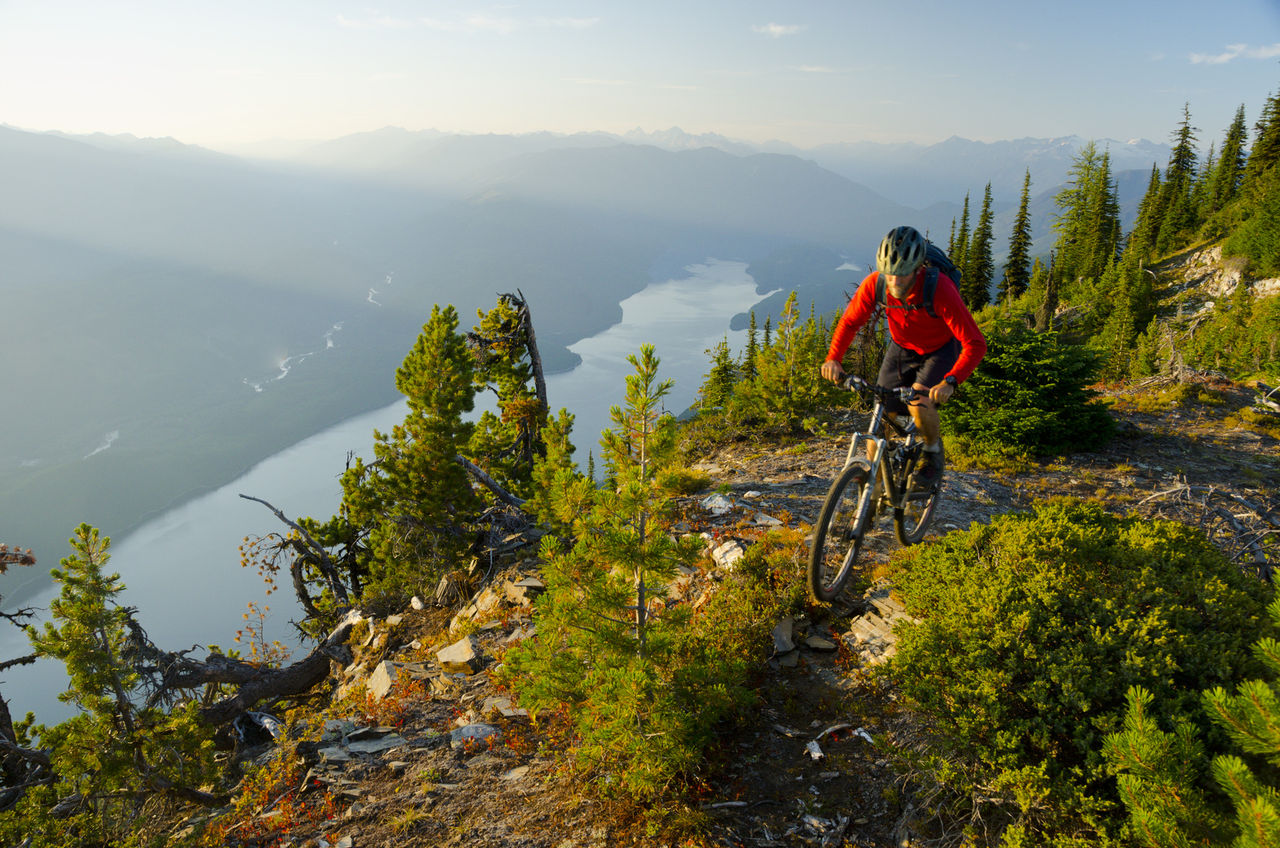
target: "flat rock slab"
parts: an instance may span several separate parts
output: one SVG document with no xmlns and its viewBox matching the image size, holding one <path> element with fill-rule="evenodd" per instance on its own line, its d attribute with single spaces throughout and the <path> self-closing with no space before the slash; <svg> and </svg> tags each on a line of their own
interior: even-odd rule
<svg viewBox="0 0 1280 848">
<path fill-rule="evenodd" d="M 482 665 L 482 660 L 478 641 L 472 636 L 467 636 L 436 653 L 436 660 L 446 672 L 455 673 L 473 674 L 478 671 Z"/>
<path fill-rule="evenodd" d="M 407 744 L 407 740 L 398 734 L 394 733 L 378 738 L 373 738 L 356 741 L 349 741 L 346 746 L 349 752 L 361 754 L 374 754 L 401 747 Z"/>
</svg>

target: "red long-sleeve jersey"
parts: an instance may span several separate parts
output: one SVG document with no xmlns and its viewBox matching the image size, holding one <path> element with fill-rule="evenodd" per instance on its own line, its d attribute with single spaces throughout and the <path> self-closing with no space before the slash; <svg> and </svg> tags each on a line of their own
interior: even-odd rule
<svg viewBox="0 0 1280 848">
<path fill-rule="evenodd" d="M 956 286 L 949 277 L 939 274 L 933 302 L 936 319 L 923 306 L 923 276 L 926 271 L 922 268 L 917 274 L 912 289 L 905 300 L 899 300 L 886 290 L 888 324 L 891 337 L 900 346 L 925 355 L 936 350 L 955 338 L 960 341 L 962 348 L 959 358 L 949 373 L 960 383 L 970 376 L 985 355 L 987 348 L 986 341 L 961 298 Z M 862 282 L 836 325 L 827 356 L 828 360 L 840 361 L 856 335 L 874 312 L 878 272 L 872 272 Z M 919 307 L 915 309 L 891 308 L 905 304 Z"/>
</svg>

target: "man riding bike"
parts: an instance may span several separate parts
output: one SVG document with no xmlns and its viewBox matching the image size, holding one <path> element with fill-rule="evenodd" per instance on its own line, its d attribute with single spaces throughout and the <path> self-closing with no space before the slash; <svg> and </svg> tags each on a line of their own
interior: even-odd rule
<svg viewBox="0 0 1280 848">
<path fill-rule="evenodd" d="M 938 407 L 951 397 L 957 385 L 969 377 L 987 352 L 986 341 L 958 292 L 955 282 L 939 271 L 931 305 L 926 302 L 924 289 L 927 240 L 913 227 L 899 226 L 884 237 L 877 253 L 877 270 L 864 278 L 837 324 L 820 374 L 835 383 L 846 377 L 841 362 L 853 339 L 876 310 L 878 276 L 884 275 L 886 315 L 891 338 L 876 383 L 890 389 L 910 384 L 921 394 L 910 404 L 909 411 L 924 442 L 925 461 L 912 481 L 919 488 L 933 488 L 941 478 L 943 464 Z M 900 415 L 908 410 L 899 400 L 888 403 L 888 410 Z"/>
</svg>

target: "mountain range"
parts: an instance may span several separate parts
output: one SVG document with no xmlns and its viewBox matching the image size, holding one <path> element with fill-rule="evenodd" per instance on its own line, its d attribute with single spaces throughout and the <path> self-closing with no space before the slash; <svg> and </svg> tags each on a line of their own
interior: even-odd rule
<svg viewBox="0 0 1280 848">
<path fill-rule="evenodd" d="M 619 320 L 621 299 L 706 257 L 747 261 L 762 291 L 795 290 L 822 311 L 837 308 L 869 262 L 883 230 L 902 221 L 942 234 L 959 213 L 960 183 L 980 202 L 982 186 L 1029 162 L 1037 187 L 1037 235 L 1045 239 L 1056 178 L 1074 143 L 1025 140 L 996 146 L 953 139 L 931 148 L 846 146 L 799 152 L 683 133 L 477 136 L 385 129 L 294 149 L 286 159 L 249 158 L 159 139 L 34 133 L 0 126 L 0 293 L 12 326 L 0 386 L 11 405 L 0 453 L 0 541 L 34 547 L 43 564 L 57 562 L 71 529 L 83 520 L 119 536 L 160 511 L 233 478 L 250 465 L 314 432 L 395 399 L 394 374 L 434 302 L 456 304 L 465 326 L 501 292 L 519 289 L 529 298 L 549 368 L 566 369 L 575 363 L 566 346 Z M 1144 189 L 1151 164 L 1168 157 L 1150 145 L 1152 160 L 1132 163 Z M 0 587 L 10 604 L 22 598 L 12 573 Z M 923 195 L 928 173 L 952 174 Z M 996 211 L 1009 217 L 1013 203 L 1004 199 Z"/>
</svg>

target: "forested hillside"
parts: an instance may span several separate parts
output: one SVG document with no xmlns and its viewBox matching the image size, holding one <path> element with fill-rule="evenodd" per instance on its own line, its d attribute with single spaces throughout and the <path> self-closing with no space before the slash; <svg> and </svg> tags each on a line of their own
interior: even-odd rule
<svg viewBox="0 0 1280 848">
<path fill-rule="evenodd" d="M 997 280 L 992 190 L 953 222 L 947 244 L 990 351 L 943 414 L 949 468 L 943 510 L 925 541 L 903 549 L 879 537 L 856 587 L 829 605 L 807 597 L 802 565 L 822 494 L 866 408 L 818 377 L 834 317 L 790 292 L 777 315 L 749 316 L 746 348 L 712 348 L 698 407 L 677 419 L 654 345 L 637 350 L 605 433 L 575 433 L 573 412 L 550 408 L 529 291 L 500 294 L 468 330 L 454 304 L 437 303 L 391 379 L 408 404 L 407 417 L 341 470 L 342 500 L 332 516 L 291 516 L 278 504 L 279 532 L 244 540 L 244 564 L 295 596 L 310 652 L 297 660 L 266 638 L 252 609 L 234 645 L 172 649 L 152 643 L 137 610 L 121 605 L 106 535 L 83 523 L 54 576 L 62 588 L 49 623 L 30 632 L 32 654 L 65 662 L 77 716 L 53 727 L 0 710 L 0 842 L 32 848 L 75 845 L 742 845 L 1208 846 L 1280 844 L 1278 717 L 1280 608 L 1270 578 L 1280 552 L 1279 378 L 1280 274 L 1280 95 L 1266 101 L 1250 133 L 1244 111 L 1205 152 L 1187 110 L 1175 129 L 1171 160 L 1153 171 L 1133 228 L 1123 229 L 1109 153 L 1087 144 L 1058 195 L 1051 254 L 1030 249 L 1028 172 L 1002 275 Z M 749 185 L 804 206 L 776 183 L 813 178 L 815 170 L 762 156 Z M 477 221 L 491 202 L 510 210 L 535 183 L 523 164 L 468 206 Z M 844 358 L 849 373 L 874 375 L 884 342 L 868 330 Z M 586 162 L 631 171 L 638 192 L 653 152 L 593 152 Z M 578 222 L 595 203 L 590 180 L 554 185 Z M 676 187 L 648 181 L 652 196 L 632 198 L 626 216 L 650 217 Z M 760 219 L 745 211 L 727 221 L 726 241 L 759 234 Z M 0 568 L 31 568 L 31 555 L 0 547 Z M 493 394 L 499 411 L 470 418 L 478 393 Z M 866 625 L 894 650 L 867 653 Z M 848 210 L 852 194 L 834 193 L 820 205 Z M 626 217 L 596 223 L 606 235 Z M 30 610 L 4 615 L 24 627 Z"/>
</svg>

